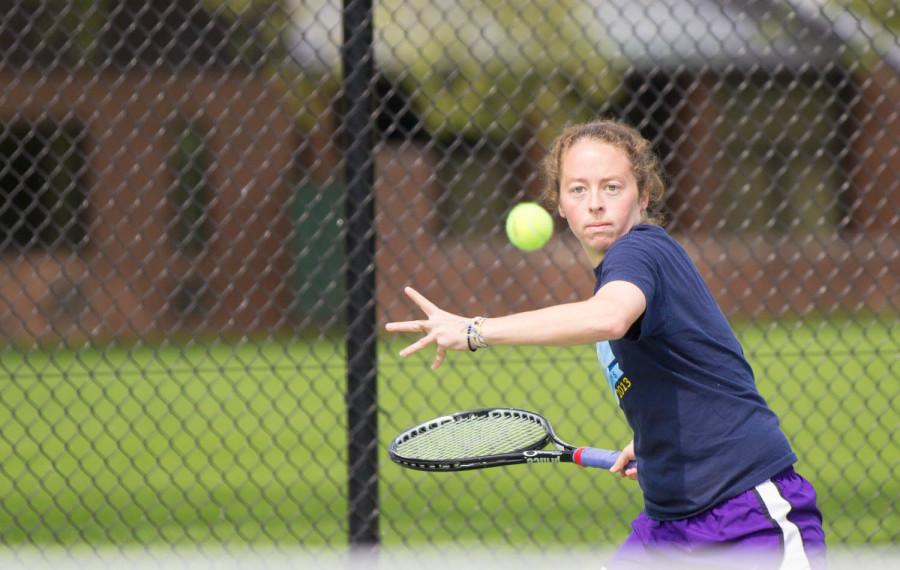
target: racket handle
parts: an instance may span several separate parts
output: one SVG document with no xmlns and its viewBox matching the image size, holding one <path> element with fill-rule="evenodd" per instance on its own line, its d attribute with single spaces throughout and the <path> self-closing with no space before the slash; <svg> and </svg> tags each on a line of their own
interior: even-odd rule
<svg viewBox="0 0 900 570">
<path fill-rule="evenodd" d="M 586 447 L 582 447 L 575 450 L 573 457 L 574 462 L 582 466 L 607 469 L 611 468 L 619 456 L 621 452 L 617 451 Z M 626 465 L 625 469 L 629 469 L 637 466 L 636 461 L 631 461 Z"/>
</svg>

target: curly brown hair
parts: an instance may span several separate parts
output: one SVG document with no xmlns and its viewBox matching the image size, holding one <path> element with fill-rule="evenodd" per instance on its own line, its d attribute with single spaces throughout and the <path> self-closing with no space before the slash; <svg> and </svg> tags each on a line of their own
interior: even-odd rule
<svg viewBox="0 0 900 570">
<path fill-rule="evenodd" d="M 561 166 L 565 153 L 577 142 L 584 139 L 610 144 L 622 150 L 629 159 L 641 197 L 648 194 L 649 200 L 647 211 L 642 212 L 643 222 L 659 225 L 664 225 L 664 219 L 660 211 L 666 188 L 663 179 L 660 164 L 650 142 L 631 126 L 617 121 L 604 119 L 570 126 L 563 130 L 553 143 L 550 151 L 543 161 L 543 170 L 546 183 L 540 200 L 552 211 L 558 210 L 561 179 Z"/>
</svg>

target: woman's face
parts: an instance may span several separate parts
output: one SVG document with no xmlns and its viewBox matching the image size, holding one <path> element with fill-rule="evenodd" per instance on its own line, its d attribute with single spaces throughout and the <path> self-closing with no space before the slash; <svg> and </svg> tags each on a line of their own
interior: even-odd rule
<svg viewBox="0 0 900 570">
<path fill-rule="evenodd" d="M 562 157 L 560 167 L 559 214 L 566 219 L 571 230 L 581 244 L 593 265 L 599 264 L 609 247 L 642 219 L 642 211 L 647 208 L 648 197 L 640 195 L 629 159 L 624 151 L 610 144 L 590 139 L 581 139 L 571 146 Z"/>
</svg>

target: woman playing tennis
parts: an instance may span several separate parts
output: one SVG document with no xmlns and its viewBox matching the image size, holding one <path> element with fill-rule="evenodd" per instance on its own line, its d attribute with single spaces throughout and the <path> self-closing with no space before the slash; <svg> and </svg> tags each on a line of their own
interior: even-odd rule
<svg viewBox="0 0 900 570">
<path fill-rule="evenodd" d="M 588 300 L 499 317 L 464 317 L 443 311 L 410 287 L 404 291 L 428 316 L 423 320 L 388 323 L 387 331 L 425 334 L 399 354 L 405 357 L 433 344 L 437 347 L 433 368 L 440 366 L 449 351 L 475 350 L 493 345 L 575 345 L 595 342 L 602 368 L 635 436 L 610 471 L 638 480 L 644 495 L 644 509 L 632 523 L 632 533 L 607 566 L 612 569 L 651 565 L 722 564 L 733 567 L 815 568 L 824 563 L 825 541 L 814 488 L 791 468 L 797 460 L 774 414 L 756 389 L 753 373 L 734 334 L 688 254 L 660 227 L 656 215 L 665 190 L 651 143 L 630 127 L 614 121 L 598 121 L 566 128 L 556 140 L 544 164 L 547 183 L 544 199 L 566 220 L 595 271 L 595 294 Z M 634 458 L 638 467 L 623 469 Z"/>
</svg>

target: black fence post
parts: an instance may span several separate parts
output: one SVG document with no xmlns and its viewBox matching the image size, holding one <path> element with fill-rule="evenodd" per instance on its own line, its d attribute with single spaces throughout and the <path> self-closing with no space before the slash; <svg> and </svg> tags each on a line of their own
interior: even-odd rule
<svg viewBox="0 0 900 570">
<path fill-rule="evenodd" d="M 343 97 L 342 137 L 344 148 L 346 187 L 346 247 L 347 255 L 346 278 L 348 294 L 347 319 L 347 381 L 349 501 L 349 542 L 352 547 L 370 547 L 379 543 L 378 463 L 375 305 L 374 150 L 373 91 L 374 79 L 373 18 L 372 0 L 344 0 L 343 7 L 342 85 Z"/>
</svg>

